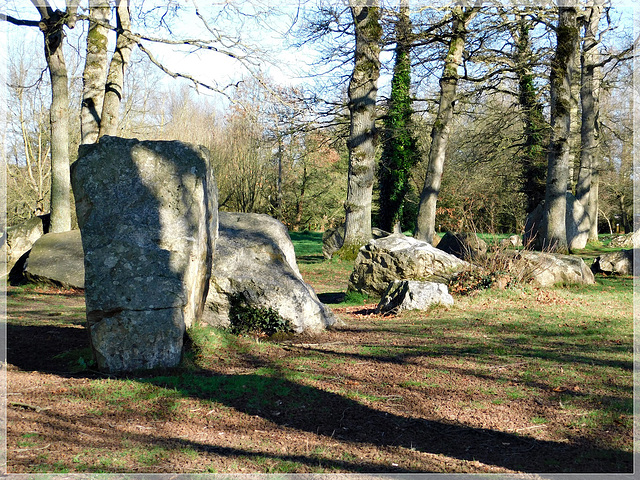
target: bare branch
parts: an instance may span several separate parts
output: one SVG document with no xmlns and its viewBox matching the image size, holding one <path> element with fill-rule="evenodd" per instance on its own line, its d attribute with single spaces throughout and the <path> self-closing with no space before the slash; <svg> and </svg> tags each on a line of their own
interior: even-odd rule
<svg viewBox="0 0 640 480">
<path fill-rule="evenodd" d="M 223 90 L 217 87 L 200 81 L 190 75 L 177 72 L 170 70 L 158 60 L 155 57 L 142 43 L 138 42 L 138 48 L 148 57 L 150 61 L 166 74 L 174 78 L 181 78 L 189 81 L 197 87 L 203 87 L 211 91 L 222 94 L 229 99 L 232 100 L 230 96 Z"/>
<path fill-rule="evenodd" d="M 14 17 L 7 15 L 2 15 L 4 16 L 0 16 L 0 19 L 17 26 L 39 27 L 39 21 L 35 20 L 26 20 L 18 19 Z"/>
</svg>

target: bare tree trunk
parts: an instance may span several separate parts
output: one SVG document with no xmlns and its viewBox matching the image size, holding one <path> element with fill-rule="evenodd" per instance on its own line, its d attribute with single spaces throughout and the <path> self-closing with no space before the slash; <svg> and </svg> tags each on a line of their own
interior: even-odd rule
<svg viewBox="0 0 640 480">
<path fill-rule="evenodd" d="M 366 244 L 371 237 L 371 209 L 377 135 L 375 124 L 376 115 L 377 83 L 380 71 L 380 42 L 382 31 L 380 24 L 378 0 L 374 0 L 370 6 L 362 6 L 356 1 L 350 7 L 355 27 L 356 38 L 355 63 L 348 90 L 350 118 L 350 134 L 347 144 L 349 152 L 348 188 L 345 206 L 345 234 L 343 247 L 358 247 Z"/>
<path fill-rule="evenodd" d="M 67 231 L 71 230 L 71 199 L 69 153 L 69 101 L 67 69 L 63 53 L 64 26 L 65 22 L 63 13 L 59 11 L 52 12 L 50 7 L 46 7 L 49 11 L 47 17 L 43 17 L 40 23 L 40 27 L 44 35 L 45 51 L 45 56 L 50 74 L 52 94 L 50 114 L 51 136 L 51 215 L 50 232 L 54 233 Z"/>
<path fill-rule="evenodd" d="M 597 38 L 598 26 L 603 10 L 603 0 L 594 0 L 588 10 L 581 59 L 581 65 L 582 77 L 580 95 L 582 107 L 580 166 L 576 188 L 576 197 L 584 206 L 590 222 L 589 240 L 595 242 L 598 238 L 598 214 L 599 160 L 598 122 L 599 108 L 599 72 L 596 66 L 598 62 Z"/>
<path fill-rule="evenodd" d="M 438 112 L 431 133 L 432 140 L 429 155 L 429 164 L 424 186 L 421 194 L 415 238 L 431 243 L 435 234 L 435 223 L 437 199 L 439 194 L 447 147 L 449 140 L 458 80 L 458 68 L 461 64 L 467 32 L 467 26 L 478 11 L 477 7 L 464 9 L 460 7 L 454 7 L 453 14 L 452 32 L 447 55 L 445 59 L 444 70 L 440 80 L 440 98 Z"/>
<path fill-rule="evenodd" d="M 132 49 L 136 42 L 132 35 L 128 0 L 118 0 L 116 4 L 116 15 L 118 35 L 117 34 L 116 48 L 110 63 L 107 78 L 101 120 L 99 136 L 110 135 L 115 136 L 118 132 L 119 116 L 120 105 L 122 100 L 124 87 L 124 75 L 129 62 Z"/>
<path fill-rule="evenodd" d="M 87 50 L 86 61 L 83 76 L 83 96 L 81 108 L 81 144 L 88 144 L 95 143 L 98 139 L 100 128 L 108 63 L 108 29 L 104 24 L 108 23 L 110 12 L 109 0 L 89 0 L 89 14 L 90 18 L 87 39 Z"/>
<path fill-rule="evenodd" d="M 577 21 L 577 11 L 575 7 L 560 7 L 558 26 L 556 30 L 557 38 L 556 53 L 552 62 L 550 81 L 551 95 L 551 138 L 548 156 L 547 176 L 542 231 L 542 246 L 551 250 L 564 252 L 568 251 L 568 245 L 566 233 L 566 196 L 569 177 L 570 144 L 569 140 L 571 125 L 571 81 L 575 67 L 575 53 L 579 43 L 579 35 Z"/>
<path fill-rule="evenodd" d="M 580 97 L 581 83 L 580 60 L 580 48 L 578 43 L 572 62 L 574 68 L 571 80 L 571 122 L 569 138 L 569 176 L 567 190 L 573 192 L 577 182 L 577 178 L 579 170 L 579 157 L 581 128 L 580 115 L 580 110 L 581 104 Z"/>
<path fill-rule="evenodd" d="M 277 205 L 276 210 L 276 218 L 281 221 L 283 220 L 283 155 L 283 151 L 282 138 L 278 134 L 278 149 L 277 156 L 278 166 L 277 189 L 277 194 L 276 201 Z"/>
</svg>

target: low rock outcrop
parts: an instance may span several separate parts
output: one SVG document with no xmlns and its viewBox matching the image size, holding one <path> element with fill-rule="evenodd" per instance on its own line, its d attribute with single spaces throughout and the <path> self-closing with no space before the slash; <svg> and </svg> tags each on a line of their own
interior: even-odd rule
<svg viewBox="0 0 640 480">
<path fill-rule="evenodd" d="M 390 284 L 388 289 L 385 293 L 376 309 L 376 313 L 398 313 L 404 310 L 425 310 L 436 304 L 453 305 L 454 301 L 453 297 L 448 293 L 448 289 L 446 285 L 440 283 L 403 280 L 396 280 Z"/>
<path fill-rule="evenodd" d="M 521 236 L 519 235 L 513 235 L 509 237 L 504 239 L 500 242 L 500 246 L 504 248 L 518 247 L 522 247 L 523 245 L 523 241 Z"/>
<path fill-rule="evenodd" d="M 401 234 L 394 234 L 377 240 L 371 240 L 368 244 L 361 248 L 356 259 L 354 269 L 350 277 L 348 286 L 349 290 L 356 291 L 369 295 L 380 297 L 387 291 L 389 284 L 396 280 L 416 280 L 420 281 L 431 280 L 435 277 L 445 279 L 451 274 L 469 265 L 468 263 L 429 244 Z"/>
<path fill-rule="evenodd" d="M 591 267 L 591 270 L 595 273 L 603 273 L 611 275 L 633 275 L 633 270 L 634 256 L 639 252 L 636 248 L 612 252 L 608 252 L 597 257 Z"/>
<path fill-rule="evenodd" d="M 217 231 L 217 190 L 206 149 L 177 142 L 143 141 L 104 136 L 98 144 L 83 147 L 79 158 L 72 166 L 72 182 L 85 257 L 85 293 L 88 326 L 93 350 L 100 369 L 113 372 L 176 366 L 181 359 L 185 329 L 194 323 L 203 310 Z"/>
<path fill-rule="evenodd" d="M 286 228 L 281 222 L 267 215 L 246 213 L 235 213 L 219 212 L 219 236 L 216 247 L 214 265 L 204 312 L 202 318 L 205 323 L 216 326 L 228 326 L 231 300 L 237 298 L 248 306 L 256 308 L 272 308 L 288 321 L 296 332 L 314 332 L 336 323 L 337 319 L 329 309 L 319 301 L 311 286 L 305 283 L 297 267 L 294 249 Z"/>
<path fill-rule="evenodd" d="M 23 274 L 28 281 L 50 283 L 61 286 L 81 289 L 84 288 L 84 276 L 83 253 L 80 230 L 73 230 L 68 232 L 45 234 L 35 242 L 25 262 Z"/>
<path fill-rule="evenodd" d="M 501 254 L 511 257 L 512 261 L 509 267 L 510 273 L 515 277 L 530 282 L 535 285 L 545 287 L 560 284 L 595 284 L 595 279 L 593 273 L 581 258 L 574 256 L 530 251 L 505 252 Z"/>
<path fill-rule="evenodd" d="M 479 256 L 486 254 L 488 249 L 486 242 L 473 233 L 459 233 L 447 232 L 441 240 L 437 243 L 437 248 L 447 253 L 454 255 L 459 258 L 470 261 Z"/>
</svg>

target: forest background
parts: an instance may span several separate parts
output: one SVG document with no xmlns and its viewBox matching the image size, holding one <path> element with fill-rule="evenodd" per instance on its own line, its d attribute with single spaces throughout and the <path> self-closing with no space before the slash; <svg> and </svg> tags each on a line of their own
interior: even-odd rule
<svg viewBox="0 0 640 480">
<path fill-rule="evenodd" d="M 347 5 L 340 2 L 319 0 L 306 2 L 206 2 L 201 11 L 195 1 L 131 2 L 132 30 L 149 35 L 142 48 L 134 48 L 125 76 L 117 135 L 142 139 L 174 139 L 205 145 L 213 154 L 222 210 L 267 213 L 283 221 L 292 230 L 324 230 L 344 221 L 349 156 L 345 141 L 349 134 L 348 83 L 353 67 L 354 31 Z M 518 97 L 517 77 L 510 65 L 516 46 L 499 7 L 486 7 L 470 21 L 459 79 L 455 113 L 436 214 L 436 230 L 521 233 L 528 210 L 524 159 L 526 116 Z M 4 122 L 2 142 L 7 163 L 6 180 L 7 226 L 11 226 L 49 210 L 51 182 L 50 87 L 39 29 L 0 22 L 6 52 L 2 52 Z M 622 53 L 634 42 L 632 3 L 614 2 L 602 17 L 599 50 L 604 62 L 599 91 L 599 229 L 605 232 L 633 230 L 633 62 Z M 413 31 L 419 33 L 411 49 L 411 132 L 417 160 L 410 169 L 401 226 L 404 231 L 414 231 L 420 193 L 426 177 L 432 129 L 436 113 L 443 56 L 447 53 L 444 19 L 448 11 L 432 2 L 414 2 L 410 15 Z M 554 10 L 540 4 L 529 10 L 532 83 L 547 126 L 550 120 L 549 71 L 554 49 Z M 73 30 L 66 30 L 63 47 L 69 74 L 71 134 L 69 151 L 73 162 L 79 144 L 82 95 L 88 24 L 80 21 Z M 381 132 L 388 112 L 396 45 L 397 4 L 393 3 L 381 7 L 382 43 L 381 65 L 376 120 Z M 9 0 L 2 14 L 37 20 L 37 10 L 27 1 Z M 576 186 L 580 145 L 578 122 L 572 130 L 572 184 Z M 373 224 L 380 217 L 378 182 L 373 196 Z M 207 48 L 183 41 L 190 38 L 207 39 Z M 385 146 L 383 135 L 376 151 L 381 155 Z M 111 51 L 116 42 L 114 33 L 109 36 Z"/>
</svg>

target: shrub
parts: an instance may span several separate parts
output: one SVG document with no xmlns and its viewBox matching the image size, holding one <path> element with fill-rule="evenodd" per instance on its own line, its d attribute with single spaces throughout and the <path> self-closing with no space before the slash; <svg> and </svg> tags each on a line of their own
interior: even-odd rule
<svg viewBox="0 0 640 480">
<path fill-rule="evenodd" d="M 249 306 L 239 295 L 231 299 L 231 305 L 229 315 L 231 326 L 231 332 L 237 335 L 250 333 L 271 336 L 280 333 L 293 333 L 293 329 L 289 320 L 284 319 L 277 311 L 271 308 L 261 308 Z"/>
<path fill-rule="evenodd" d="M 451 294 L 456 294 L 465 295 L 477 290 L 486 289 L 496 286 L 502 289 L 509 287 L 518 282 L 512 274 L 502 270 L 489 270 L 485 268 L 476 268 L 474 269 L 467 269 L 460 272 L 453 277 L 450 281 L 448 287 Z"/>
</svg>

